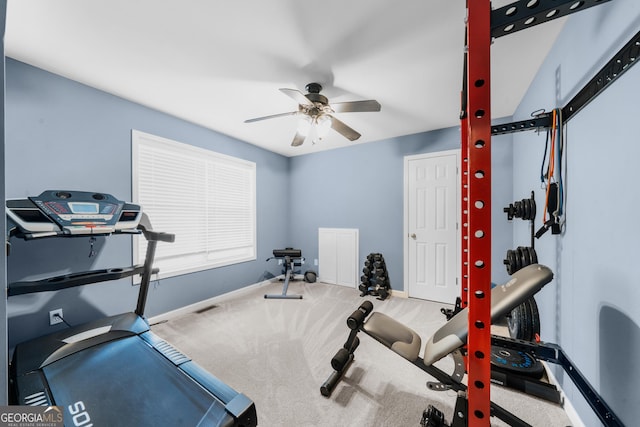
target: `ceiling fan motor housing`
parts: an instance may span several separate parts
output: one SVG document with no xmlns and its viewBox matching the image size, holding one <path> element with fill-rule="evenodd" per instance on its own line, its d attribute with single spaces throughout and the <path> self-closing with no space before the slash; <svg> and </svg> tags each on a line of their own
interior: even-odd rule
<svg viewBox="0 0 640 427">
<path fill-rule="evenodd" d="M 318 83 L 310 83 L 306 85 L 305 88 L 309 93 L 319 93 L 322 89 L 322 85 Z"/>
</svg>

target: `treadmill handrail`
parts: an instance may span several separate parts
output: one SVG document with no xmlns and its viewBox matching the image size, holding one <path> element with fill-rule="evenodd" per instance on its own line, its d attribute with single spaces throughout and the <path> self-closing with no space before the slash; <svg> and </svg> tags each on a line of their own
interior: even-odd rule
<svg viewBox="0 0 640 427">
<path fill-rule="evenodd" d="M 144 265 L 137 265 L 128 267 L 94 270 L 67 274 L 31 281 L 21 281 L 9 283 L 7 292 L 8 296 L 12 296 L 42 292 L 53 291 L 102 282 L 109 281 L 142 274 L 144 270 Z M 158 273 L 159 269 L 153 269 L 152 274 Z"/>
<path fill-rule="evenodd" d="M 140 215 L 135 228 L 112 228 L 109 232 L 99 233 L 87 233 L 71 234 L 60 232 L 55 228 L 63 230 L 52 222 L 53 226 L 51 231 L 35 233 L 39 236 L 21 229 L 19 222 L 9 228 L 9 232 L 7 236 L 7 243 L 12 236 L 20 237 L 27 240 L 39 237 L 65 237 L 92 236 L 118 234 L 135 234 L 142 233 L 148 242 L 145 260 L 142 266 L 137 265 L 122 269 L 123 273 L 120 275 L 114 271 L 99 270 L 91 272 L 72 273 L 68 275 L 55 277 L 32 282 L 15 282 L 7 293 L 8 297 L 16 295 L 46 291 L 51 291 L 105 281 L 114 280 L 139 274 L 141 275 L 141 280 L 135 313 L 143 318 L 151 276 L 158 273 L 159 269 L 153 268 L 156 246 L 158 241 L 169 242 L 175 242 L 175 234 L 154 231 L 147 214 L 140 209 Z M 5 204 L 24 205 L 30 209 L 39 209 L 31 199 L 9 201 Z M 7 217 L 11 221 L 11 214 L 7 210 Z M 126 207 L 128 203 L 120 202 Z"/>
</svg>

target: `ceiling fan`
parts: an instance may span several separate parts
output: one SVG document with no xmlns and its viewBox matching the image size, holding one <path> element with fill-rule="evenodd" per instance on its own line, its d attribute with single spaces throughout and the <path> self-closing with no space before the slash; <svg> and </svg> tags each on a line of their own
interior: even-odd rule
<svg viewBox="0 0 640 427">
<path fill-rule="evenodd" d="M 302 119 L 292 142 L 291 146 L 299 146 L 305 141 L 312 125 L 316 126 L 316 135 L 319 140 L 331 128 L 351 141 L 356 140 L 362 135 L 333 116 L 332 113 L 359 112 L 379 112 L 382 106 L 375 100 L 368 100 L 344 102 L 330 104 L 326 96 L 319 94 L 323 87 L 318 83 L 310 83 L 305 86 L 308 93 L 306 95 L 296 89 L 283 88 L 279 90 L 299 103 L 297 111 L 283 113 L 245 120 L 245 123 L 249 123 L 274 118 L 292 115 L 301 115 Z"/>
</svg>

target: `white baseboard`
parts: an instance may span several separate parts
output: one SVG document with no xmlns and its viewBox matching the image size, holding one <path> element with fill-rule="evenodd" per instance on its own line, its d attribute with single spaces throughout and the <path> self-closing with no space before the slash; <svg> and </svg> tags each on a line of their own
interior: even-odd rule
<svg viewBox="0 0 640 427">
<path fill-rule="evenodd" d="M 573 427 L 586 427 L 571 402 L 566 395 L 563 390 L 560 386 L 556 378 L 552 372 L 549 368 L 546 362 L 542 362 L 545 367 L 546 372 L 549 378 L 550 383 L 557 387 L 560 392 L 565 412 L 570 420 Z"/>
<path fill-rule="evenodd" d="M 409 292 L 405 291 L 394 290 L 392 288 L 391 292 L 391 296 L 402 298 L 408 298 L 408 293 Z"/>
<path fill-rule="evenodd" d="M 263 281 L 220 295 L 201 301 L 161 314 L 152 317 L 147 320 L 152 325 L 173 319 L 183 315 L 195 312 L 211 306 L 231 296 L 237 296 L 248 291 L 267 284 L 271 283 L 272 281 L 279 280 L 279 276 L 272 279 Z"/>
</svg>

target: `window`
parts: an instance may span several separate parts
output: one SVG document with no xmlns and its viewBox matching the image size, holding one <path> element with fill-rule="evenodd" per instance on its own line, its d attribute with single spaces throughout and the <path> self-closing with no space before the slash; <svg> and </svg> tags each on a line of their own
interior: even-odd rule
<svg viewBox="0 0 640 427">
<path fill-rule="evenodd" d="M 166 277 L 238 263 L 256 259 L 256 167 L 255 163 L 133 130 L 132 135 L 132 150 L 133 202 L 139 204 L 149 217 L 154 230 L 176 234 L 174 243 L 158 242 L 154 266 L 160 268 L 160 277 Z M 147 243 L 144 238 L 138 237 L 134 247 L 134 263 L 143 263 Z"/>
</svg>

